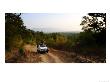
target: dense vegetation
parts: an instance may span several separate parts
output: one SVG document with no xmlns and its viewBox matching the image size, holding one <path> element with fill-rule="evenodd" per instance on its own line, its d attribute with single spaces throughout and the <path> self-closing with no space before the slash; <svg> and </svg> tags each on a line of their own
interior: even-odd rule
<svg viewBox="0 0 110 82">
<path fill-rule="evenodd" d="M 5 16 L 5 34 L 6 32 L 5 36 L 6 35 L 5 39 L 6 43 L 5 41 L 6 45 L 5 43 L 6 50 L 9 50 L 15 48 L 19 48 L 23 46 L 25 44 L 37 44 L 41 42 L 42 41 L 44 41 L 48 46 L 59 49 L 63 49 L 67 48 L 68 50 L 72 48 L 72 47 L 75 43 L 75 39 L 77 34 L 69 33 L 65 35 L 65 33 L 45 33 L 37 31 L 37 32 L 34 31 L 26 28 L 23 23 L 23 21 L 20 16 L 22 14 L 10 13 L 6 13 Z"/>
<path fill-rule="evenodd" d="M 83 31 L 84 29 L 84 32 L 80 33 L 79 40 L 80 45 L 82 45 L 82 47 L 87 47 L 86 48 L 88 49 L 86 50 L 91 52 L 94 54 L 96 53 L 97 54 L 103 55 L 102 54 L 105 56 L 106 52 L 106 13 L 88 13 L 88 16 L 84 16 L 82 21 L 80 25 L 84 26 L 82 28 Z M 87 49 L 84 48 L 85 50 Z M 88 50 L 89 49 L 91 50 Z"/>
<path fill-rule="evenodd" d="M 9 50 L 13 48 L 18 48 L 23 46 L 25 44 L 23 43 L 32 42 L 34 41 L 34 31 L 30 30 L 31 29 L 26 29 L 26 27 L 24 25 L 22 20 L 20 16 L 22 14 L 18 14 L 14 13 L 16 14 L 12 13 L 6 13 L 5 16 L 5 46 L 6 50 Z"/>
<path fill-rule="evenodd" d="M 26 26 L 24 26 L 23 21 L 20 16 L 22 14 L 10 13 L 6 13 L 5 16 L 5 47 L 6 51 L 10 51 L 11 49 L 16 48 L 20 49 L 20 52 L 22 52 L 22 49 L 23 45 L 27 44 L 31 44 L 35 45 L 41 42 L 42 41 L 44 41 L 49 47 L 61 50 L 69 51 L 73 52 L 73 51 L 78 53 L 89 54 L 94 54 L 94 55 L 98 54 L 105 56 L 106 42 L 106 14 L 104 13 L 89 13 L 88 16 L 84 16 L 81 23 L 83 32 L 77 33 L 45 33 L 37 31 L 37 32 L 34 31 L 26 28 Z"/>
</svg>

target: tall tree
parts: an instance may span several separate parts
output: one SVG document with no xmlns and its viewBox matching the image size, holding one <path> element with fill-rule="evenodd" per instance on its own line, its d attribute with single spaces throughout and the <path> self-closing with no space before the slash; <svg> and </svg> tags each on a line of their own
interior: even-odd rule
<svg viewBox="0 0 110 82">
<path fill-rule="evenodd" d="M 88 13 L 88 15 L 83 17 L 82 21 L 80 25 L 84 26 L 82 28 L 83 31 L 84 29 L 84 32 L 91 32 L 97 44 L 102 45 L 104 45 L 105 47 L 106 41 L 106 13 Z"/>
<path fill-rule="evenodd" d="M 22 29 L 25 29 L 23 22 L 20 16 L 22 14 L 16 13 L 18 14 L 14 13 L 6 13 L 5 16 L 5 44 L 6 50 L 11 48 L 11 47 L 15 46 L 20 43 L 21 45 L 22 36 L 21 38 L 21 33 Z M 15 44 L 16 43 L 18 44 Z"/>
<path fill-rule="evenodd" d="M 88 13 L 88 16 L 84 16 L 80 25 L 81 25 L 83 26 L 82 30 L 86 31 L 90 31 L 94 32 L 98 33 L 96 32 L 101 32 L 106 30 L 106 13 Z"/>
</svg>

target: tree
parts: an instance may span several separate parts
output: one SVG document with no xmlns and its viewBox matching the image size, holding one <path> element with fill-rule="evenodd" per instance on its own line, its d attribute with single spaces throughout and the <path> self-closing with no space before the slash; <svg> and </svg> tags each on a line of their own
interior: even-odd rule
<svg viewBox="0 0 110 82">
<path fill-rule="evenodd" d="M 106 30 L 106 13 L 88 13 L 88 16 L 84 16 L 82 21 L 80 25 L 81 25 L 83 26 L 82 30 L 87 31 L 91 31 L 97 33 L 97 32 L 101 32 Z"/>
<path fill-rule="evenodd" d="M 18 43 L 16 45 L 16 42 L 20 42 L 19 43 L 19 47 L 21 45 L 22 41 L 21 42 L 22 38 L 21 36 L 23 36 L 21 34 L 23 29 L 25 29 L 23 22 L 20 16 L 22 14 L 16 13 L 18 14 L 14 13 L 6 13 L 5 16 L 5 46 L 6 50 L 12 48 L 13 47 L 17 47 L 18 45 Z"/>
<path fill-rule="evenodd" d="M 104 45 L 105 47 L 106 41 L 106 13 L 88 13 L 88 16 L 84 16 L 80 25 L 84 26 L 82 28 L 83 31 L 84 29 L 84 32 L 93 32 L 91 34 L 94 38 L 97 44 L 102 45 Z"/>
</svg>

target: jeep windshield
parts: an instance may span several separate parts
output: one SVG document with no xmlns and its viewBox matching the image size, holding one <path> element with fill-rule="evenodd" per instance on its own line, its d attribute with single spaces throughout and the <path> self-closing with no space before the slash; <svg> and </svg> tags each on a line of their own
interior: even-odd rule
<svg viewBox="0 0 110 82">
<path fill-rule="evenodd" d="M 40 45 L 40 47 L 46 47 L 46 45 Z"/>
</svg>

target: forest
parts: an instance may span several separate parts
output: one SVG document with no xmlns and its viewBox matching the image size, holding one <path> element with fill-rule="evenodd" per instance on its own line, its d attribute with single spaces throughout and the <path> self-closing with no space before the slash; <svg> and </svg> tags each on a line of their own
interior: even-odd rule
<svg viewBox="0 0 110 82">
<path fill-rule="evenodd" d="M 106 62 L 106 13 L 88 13 L 88 15 L 82 17 L 82 20 L 80 24 L 82 27 L 82 32 L 70 32 L 72 33 L 67 32 L 63 32 L 47 33 L 40 31 L 34 31 L 30 29 L 27 29 L 23 22 L 22 18 L 20 17 L 21 15 L 21 13 L 5 13 L 5 53 L 10 52 L 15 49 L 17 49 L 19 51 L 20 55 L 25 52 L 23 46 L 27 44 L 36 45 L 40 43 L 42 41 L 47 44 L 48 47 L 51 48 L 58 50 L 70 52 L 74 52 L 78 54 L 82 54 L 87 56 L 89 55 L 94 56 L 98 56 L 100 57 L 99 61 L 102 62 Z M 103 20 L 98 20 L 100 18 Z"/>
</svg>

